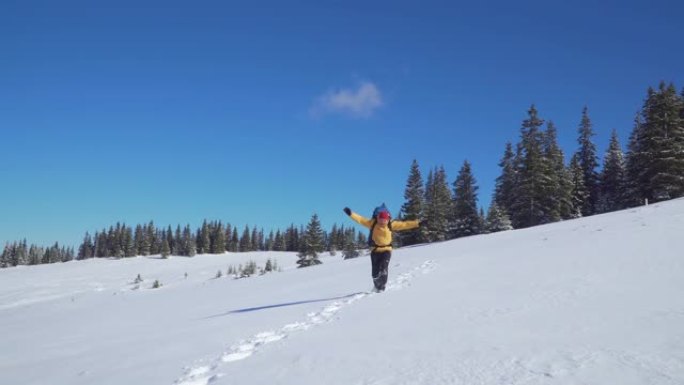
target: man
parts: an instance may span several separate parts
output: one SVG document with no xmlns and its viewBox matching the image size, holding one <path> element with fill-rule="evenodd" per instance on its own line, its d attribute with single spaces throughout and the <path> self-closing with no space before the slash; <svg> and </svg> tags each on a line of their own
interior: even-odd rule
<svg viewBox="0 0 684 385">
<path fill-rule="evenodd" d="M 392 221 L 389 210 L 383 205 L 376 208 L 373 214 L 373 218 L 369 219 L 351 211 L 347 206 L 343 211 L 355 221 L 370 230 L 369 241 L 369 245 L 371 249 L 372 275 L 376 292 L 380 292 L 384 291 L 388 276 L 388 268 L 391 256 L 392 248 L 392 231 L 401 231 L 414 229 L 426 223 L 417 220 L 407 221 Z"/>
</svg>

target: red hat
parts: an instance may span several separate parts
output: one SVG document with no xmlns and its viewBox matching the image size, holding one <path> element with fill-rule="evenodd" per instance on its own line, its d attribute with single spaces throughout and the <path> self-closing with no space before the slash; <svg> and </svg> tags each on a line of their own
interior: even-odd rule
<svg viewBox="0 0 684 385">
<path fill-rule="evenodd" d="M 390 215 L 388 211 L 382 211 L 378 214 L 378 218 L 385 219 L 390 219 Z"/>
</svg>

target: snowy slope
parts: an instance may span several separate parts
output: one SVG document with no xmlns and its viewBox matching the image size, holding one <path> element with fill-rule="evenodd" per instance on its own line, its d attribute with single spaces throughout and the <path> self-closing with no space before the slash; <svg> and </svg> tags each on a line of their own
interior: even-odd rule
<svg viewBox="0 0 684 385">
<path fill-rule="evenodd" d="M 340 256 L 324 258 L 323 266 L 294 270 L 294 253 L 259 253 L 160 259 L 99 260 L 0 270 L 0 384 L 426 384 L 684 384 L 684 199 L 644 207 L 544 226 L 396 250 L 391 263 L 388 290 L 381 294 L 366 294 L 371 285 L 368 257 L 344 262 Z M 241 280 L 213 279 L 217 271 L 252 259 L 260 263 L 274 256 L 285 271 Z M 138 273 L 146 280 L 137 291 L 131 283 Z M 155 278 L 165 285 L 159 290 L 148 289 Z"/>
</svg>

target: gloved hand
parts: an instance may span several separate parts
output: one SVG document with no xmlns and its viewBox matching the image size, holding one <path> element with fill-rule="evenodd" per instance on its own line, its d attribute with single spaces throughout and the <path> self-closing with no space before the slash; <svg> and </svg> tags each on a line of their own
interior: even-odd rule
<svg viewBox="0 0 684 385">
<path fill-rule="evenodd" d="M 349 216 L 351 216 L 351 210 L 347 207 L 345 207 L 343 211 Z"/>
<path fill-rule="evenodd" d="M 429 224 L 427 220 L 421 220 L 419 224 L 419 227 L 424 228 L 426 228 L 428 225 Z"/>
</svg>

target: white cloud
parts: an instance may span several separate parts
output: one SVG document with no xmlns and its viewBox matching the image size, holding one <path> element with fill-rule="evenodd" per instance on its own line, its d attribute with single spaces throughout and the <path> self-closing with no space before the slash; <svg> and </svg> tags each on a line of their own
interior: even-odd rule
<svg viewBox="0 0 684 385">
<path fill-rule="evenodd" d="M 379 107 L 383 106 L 383 99 L 380 91 L 375 84 L 368 82 L 362 82 L 357 89 L 342 89 L 329 92 L 318 98 L 311 110 L 312 116 L 317 117 L 327 114 L 338 113 L 357 118 L 369 118 Z"/>
</svg>

